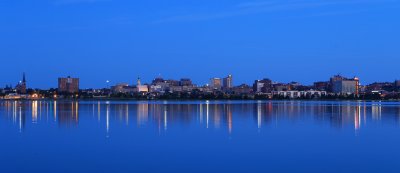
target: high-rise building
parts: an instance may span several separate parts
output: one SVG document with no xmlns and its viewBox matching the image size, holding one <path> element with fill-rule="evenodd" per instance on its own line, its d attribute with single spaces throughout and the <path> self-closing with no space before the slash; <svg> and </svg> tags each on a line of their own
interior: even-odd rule
<svg viewBox="0 0 400 173">
<path fill-rule="evenodd" d="M 212 87 L 214 89 L 221 89 L 222 85 L 221 79 L 219 78 L 211 78 L 210 81 L 210 87 Z"/>
<path fill-rule="evenodd" d="M 356 77 L 352 78 L 346 78 L 338 75 L 331 78 L 331 80 L 332 92 L 338 94 L 354 94 L 358 95 L 359 93 L 359 78 Z"/>
<path fill-rule="evenodd" d="M 19 82 L 16 86 L 16 88 L 15 88 L 18 94 L 25 94 L 27 93 L 26 88 L 26 80 L 25 73 L 23 73 L 23 76 L 22 81 Z"/>
<path fill-rule="evenodd" d="M 262 80 L 256 80 L 253 85 L 253 91 L 256 93 L 270 93 L 273 89 L 272 81 L 269 79 L 266 78 Z"/>
<path fill-rule="evenodd" d="M 232 75 L 228 75 L 227 77 L 223 78 L 223 88 L 225 89 L 229 89 L 233 88 L 233 79 Z"/>
<path fill-rule="evenodd" d="M 396 80 L 395 82 L 395 86 L 398 87 L 400 87 L 400 80 Z"/>
<path fill-rule="evenodd" d="M 58 92 L 63 93 L 67 93 L 71 94 L 74 93 L 78 93 L 79 91 L 79 78 L 72 78 L 69 76 L 66 78 L 58 78 Z"/>
</svg>

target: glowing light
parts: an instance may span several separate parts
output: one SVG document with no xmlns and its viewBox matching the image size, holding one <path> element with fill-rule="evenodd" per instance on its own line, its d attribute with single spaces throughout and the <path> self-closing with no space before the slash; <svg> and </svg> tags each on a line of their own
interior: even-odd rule
<svg viewBox="0 0 400 173">
<path fill-rule="evenodd" d="M 106 136 L 108 139 L 109 135 L 109 111 L 110 107 L 111 106 L 107 105 L 106 110 L 106 132 L 107 132 Z"/>
<path fill-rule="evenodd" d="M 260 101 L 257 105 L 257 123 L 259 130 L 261 128 L 262 124 L 262 119 L 261 121 L 262 115 L 262 106 Z"/>
<path fill-rule="evenodd" d="M 206 104 L 206 128 L 210 127 L 209 126 L 209 101 L 207 101 Z"/>
<path fill-rule="evenodd" d="M 31 97 L 32 99 L 36 99 L 39 98 L 38 94 L 34 93 L 36 94 L 32 94 Z"/>
<path fill-rule="evenodd" d="M 37 117 L 38 109 L 37 105 L 38 107 L 37 101 L 33 101 L 32 104 L 32 122 L 35 123 L 37 122 Z"/>
<path fill-rule="evenodd" d="M 165 107 L 164 114 L 164 130 L 167 130 L 167 110 Z"/>
</svg>

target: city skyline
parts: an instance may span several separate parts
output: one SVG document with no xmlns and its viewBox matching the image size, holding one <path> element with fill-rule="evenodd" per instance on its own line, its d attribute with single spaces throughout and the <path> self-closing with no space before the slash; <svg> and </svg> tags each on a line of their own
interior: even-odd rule
<svg viewBox="0 0 400 173">
<path fill-rule="evenodd" d="M 213 80 L 218 80 L 218 87 L 227 87 L 224 85 L 229 85 L 228 89 L 229 88 L 239 86 L 244 84 L 247 85 L 253 85 L 255 80 L 262 80 L 267 79 L 274 83 L 278 84 L 280 83 L 285 84 L 289 84 L 295 82 L 305 86 L 310 86 L 314 85 L 319 82 L 328 82 L 330 77 L 340 76 L 347 76 L 339 73 L 340 74 L 331 75 L 324 79 L 320 80 L 311 80 L 310 79 L 311 83 L 305 83 L 301 81 L 290 80 L 288 81 L 282 81 L 278 79 L 272 79 L 267 76 L 255 79 L 246 79 L 252 82 L 246 83 L 240 83 L 236 82 L 236 76 L 232 75 L 233 74 L 228 74 L 224 76 L 215 76 L 210 78 L 204 83 L 196 83 L 194 79 L 189 77 L 167 78 L 162 77 L 164 76 L 159 75 L 148 80 L 144 80 L 139 76 L 130 80 L 118 81 L 109 80 L 109 79 L 104 80 L 103 86 L 96 87 L 92 85 L 88 87 L 79 87 L 82 89 L 87 89 L 94 88 L 92 89 L 104 88 L 108 88 L 115 85 L 122 84 L 126 84 L 134 86 L 139 82 L 143 84 L 151 84 L 155 79 L 174 80 L 178 81 L 181 80 L 189 80 L 194 83 L 192 84 L 200 87 L 201 86 L 213 86 Z M 47 88 L 43 88 L 31 86 L 31 82 L 36 83 L 31 80 L 26 81 L 26 72 L 23 71 L 21 80 L 16 80 L 13 82 L 6 83 L 2 86 L 0 85 L 0 88 L 11 87 L 17 87 L 22 84 L 27 88 L 37 89 L 41 89 L 58 88 L 59 84 L 60 76 L 56 78 L 53 86 Z M 374 83 L 378 83 L 391 82 L 395 83 L 400 81 L 397 78 L 391 81 L 376 80 L 371 82 L 372 83 L 367 83 L 362 80 L 360 80 L 358 85 L 362 86 L 365 85 L 369 85 Z M 229 84 L 224 84 L 225 80 L 229 79 Z M 359 78 L 358 76 L 348 76 L 346 77 L 350 77 Z M 73 76 L 80 79 L 82 79 L 78 76 Z M 85 81 L 83 79 L 80 83 L 80 84 Z M 67 78 L 71 77 L 68 74 Z M 0 80 L 0 84 L 3 82 Z M 231 79 L 234 78 L 234 80 Z M 29 85 L 26 84 L 29 83 Z"/>
</svg>

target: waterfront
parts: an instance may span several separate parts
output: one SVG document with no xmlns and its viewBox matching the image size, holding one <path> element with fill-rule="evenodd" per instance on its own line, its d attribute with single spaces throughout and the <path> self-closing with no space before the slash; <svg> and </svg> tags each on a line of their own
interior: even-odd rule
<svg viewBox="0 0 400 173">
<path fill-rule="evenodd" d="M 338 102 L 324 101 L 115 101 L 0 101 L 0 135 L 2 144 L 0 150 L 0 172 L 399 172 L 400 147 L 400 102 L 371 102 L 349 101 Z"/>
</svg>

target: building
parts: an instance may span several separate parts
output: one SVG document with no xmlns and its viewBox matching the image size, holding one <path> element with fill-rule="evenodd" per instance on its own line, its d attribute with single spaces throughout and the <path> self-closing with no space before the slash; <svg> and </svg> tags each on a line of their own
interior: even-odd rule
<svg viewBox="0 0 400 173">
<path fill-rule="evenodd" d="M 233 79 L 232 75 L 228 75 L 227 77 L 223 78 L 223 88 L 225 89 L 229 89 L 233 88 Z"/>
<path fill-rule="evenodd" d="M 273 84 L 273 91 L 288 91 L 292 90 L 292 86 L 291 84 L 279 83 L 275 83 L 277 84 Z"/>
<path fill-rule="evenodd" d="M 17 84 L 15 88 L 18 94 L 25 94 L 27 93 L 26 86 L 26 82 L 25 73 L 23 73 L 23 76 L 22 81 L 21 81 Z"/>
<path fill-rule="evenodd" d="M 149 88 L 148 85 L 143 85 L 141 84 L 141 80 L 139 77 L 137 81 L 136 92 L 140 92 L 138 93 L 143 92 L 147 92 L 145 93 L 149 92 Z"/>
<path fill-rule="evenodd" d="M 395 87 L 400 87 L 400 80 L 396 80 L 395 83 Z"/>
<path fill-rule="evenodd" d="M 130 84 L 127 83 L 118 83 L 120 84 L 116 84 L 116 85 L 111 87 L 111 92 L 114 93 L 131 93 L 135 91 L 135 88 L 128 85 Z"/>
<path fill-rule="evenodd" d="M 240 85 L 235 87 L 233 87 L 233 93 L 236 94 L 249 94 L 253 92 L 253 88 L 252 87 L 245 84 Z"/>
<path fill-rule="evenodd" d="M 357 77 L 351 78 L 346 78 L 338 75 L 331 78 L 331 80 L 332 92 L 338 94 L 354 94 L 358 95 L 359 93 L 359 80 Z"/>
<path fill-rule="evenodd" d="M 383 91 L 390 91 L 390 92 L 395 90 L 395 84 L 392 82 L 377 82 L 370 84 L 366 86 L 365 87 L 365 91 L 367 92 L 378 91 L 382 90 Z"/>
<path fill-rule="evenodd" d="M 256 80 L 253 85 L 253 92 L 258 93 L 271 93 L 271 92 L 273 89 L 273 85 L 271 80 L 267 78 L 260 80 Z"/>
<path fill-rule="evenodd" d="M 210 87 L 214 89 L 218 89 L 217 90 L 221 89 L 222 85 L 221 79 L 219 78 L 211 78 L 210 81 Z"/>
<path fill-rule="evenodd" d="M 329 82 L 315 82 L 313 87 L 314 87 L 315 90 L 322 91 L 328 91 L 329 89 Z"/>
<path fill-rule="evenodd" d="M 273 91 L 272 94 L 274 96 L 278 96 L 290 98 L 292 99 L 304 97 L 310 97 L 319 98 L 327 95 L 327 92 L 325 91 L 321 91 L 310 90 L 306 91 Z"/>
<path fill-rule="evenodd" d="M 63 93 L 67 93 L 71 94 L 74 93 L 78 93 L 79 91 L 79 78 L 72 78 L 69 76 L 66 78 L 58 78 L 58 92 Z"/>
<path fill-rule="evenodd" d="M 193 83 L 191 79 L 186 78 L 182 78 L 179 83 L 180 86 L 193 86 Z"/>
<path fill-rule="evenodd" d="M 159 85 L 165 83 L 165 80 L 163 78 L 159 77 L 157 78 L 155 78 L 152 82 L 151 84 L 154 85 Z"/>
</svg>

